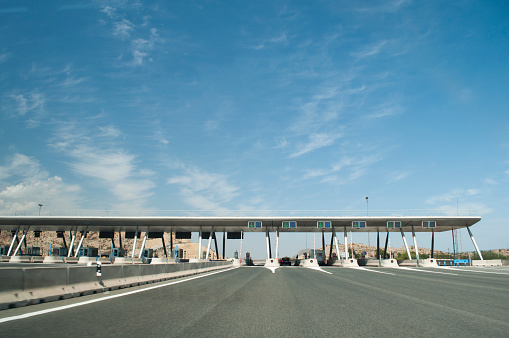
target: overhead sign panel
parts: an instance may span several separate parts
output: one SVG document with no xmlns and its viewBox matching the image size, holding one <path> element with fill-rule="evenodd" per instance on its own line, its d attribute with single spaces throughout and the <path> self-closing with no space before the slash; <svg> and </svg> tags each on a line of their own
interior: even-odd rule
<svg viewBox="0 0 509 338">
<path fill-rule="evenodd" d="M 436 221 L 422 221 L 422 227 L 425 228 L 436 228 Z"/>
<path fill-rule="evenodd" d="M 317 228 L 331 228 L 331 222 L 329 221 L 318 221 L 317 224 Z"/>
<path fill-rule="evenodd" d="M 366 221 L 352 221 L 352 228 L 366 228 Z"/>
<path fill-rule="evenodd" d="M 401 228 L 401 221 L 387 221 L 387 228 Z"/>
<path fill-rule="evenodd" d="M 282 228 L 296 228 L 297 226 L 297 222 L 295 221 L 283 221 L 282 224 Z"/>
<path fill-rule="evenodd" d="M 248 221 L 248 228 L 253 229 L 258 228 L 262 228 L 262 222 L 260 221 Z"/>
</svg>

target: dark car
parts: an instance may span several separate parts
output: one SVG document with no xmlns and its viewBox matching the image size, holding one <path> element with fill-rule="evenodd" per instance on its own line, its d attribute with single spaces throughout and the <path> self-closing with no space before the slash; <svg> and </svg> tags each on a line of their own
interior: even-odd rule
<svg viewBox="0 0 509 338">
<path fill-rule="evenodd" d="M 282 266 L 286 265 L 291 266 L 291 261 L 290 257 L 284 257 L 279 260 L 280 265 Z"/>
</svg>

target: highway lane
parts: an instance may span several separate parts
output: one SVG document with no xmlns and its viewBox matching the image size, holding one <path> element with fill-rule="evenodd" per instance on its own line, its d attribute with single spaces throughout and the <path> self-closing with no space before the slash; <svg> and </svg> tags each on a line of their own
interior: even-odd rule
<svg viewBox="0 0 509 338">
<path fill-rule="evenodd" d="M 46 336 L 58 337 L 79 336 L 164 336 L 168 337 L 189 336 L 245 336 L 249 337 L 272 336 L 292 337 L 299 336 L 437 336 L 506 336 L 509 331 L 509 271 L 505 269 L 477 269 L 471 268 L 449 269 L 404 269 L 382 268 L 355 269 L 328 267 L 320 271 L 297 267 L 280 267 L 274 273 L 264 267 L 242 267 L 171 285 L 167 282 L 23 308 L 0 311 L 0 318 L 73 304 L 102 299 L 106 300 L 17 320 L 0 323 L 0 332 L 3 337 Z M 132 293 L 132 290 L 145 290 L 149 291 Z M 129 293 L 122 297 L 116 296 Z"/>
</svg>

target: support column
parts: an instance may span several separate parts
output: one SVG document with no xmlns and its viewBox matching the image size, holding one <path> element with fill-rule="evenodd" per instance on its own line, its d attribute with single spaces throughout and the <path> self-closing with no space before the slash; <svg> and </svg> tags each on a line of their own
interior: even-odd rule
<svg viewBox="0 0 509 338">
<path fill-rule="evenodd" d="M 175 258 L 173 254 L 173 231 L 171 231 L 170 234 L 170 258 Z"/>
<path fill-rule="evenodd" d="M 402 239 L 406 249 L 408 258 L 410 261 L 411 257 L 411 254 L 408 246 L 407 241 L 402 228 L 400 229 L 401 233 Z"/>
<path fill-rule="evenodd" d="M 215 246 L 216 258 L 217 259 L 219 259 L 219 252 L 218 248 L 217 241 L 216 233 L 214 231 L 213 237 Z"/>
<path fill-rule="evenodd" d="M 334 233 L 332 231 L 331 233 L 330 249 L 329 254 L 329 260 L 332 260 L 333 246 Z"/>
<path fill-rule="evenodd" d="M 88 227 L 86 227 L 81 238 L 77 249 L 75 253 L 74 257 L 78 257 L 80 249 L 81 249 L 84 239 L 86 236 Z"/>
<path fill-rule="evenodd" d="M 209 234 L 208 244 L 207 246 L 206 257 L 203 259 L 209 260 L 210 258 L 210 250 L 214 228 L 212 228 Z"/>
<path fill-rule="evenodd" d="M 222 251 L 223 255 L 222 256 L 224 260 L 226 256 L 225 255 L 225 245 L 226 235 L 226 231 L 223 231 L 223 242 Z"/>
<path fill-rule="evenodd" d="M 138 258 L 141 258 L 143 256 L 143 252 L 145 248 L 146 241 L 148 237 L 148 233 L 149 231 L 147 227 L 147 231 L 146 229 L 144 237 Z"/>
<path fill-rule="evenodd" d="M 349 258 L 348 257 L 348 239 L 347 235 L 346 226 L 344 228 L 344 244 L 345 259 Z"/>
<path fill-rule="evenodd" d="M 267 253 L 266 251 L 267 255 L 267 259 L 270 259 L 271 258 L 270 247 L 270 243 L 269 232 L 267 228 L 266 233 L 266 247 Z"/>
<path fill-rule="evenodd" d="M 132 258 L 136 257 L 135 256 L 135 252 L 136 246 L 138 235 L 138 229 L 136 229 L 134 240 L 132 251 L 131 259 Z"/>
<path fill-rule="evenodd" d="M 483 260 L 483 258 L 480 250 L 479 249 L 477 244 L 469 227 L 467 227 L 467 230 L 471 239 L 478 254 L 481 260 Z"/>
<path fill-rule="evenodd" d="M 29 225 L 24 231 L 22 237 L 22 239 L 20 240 L 18 245 L 13 255 L 14 256 L 16 256 L 21 246 L 21 245 L 25 239 L 26 235 L 27 234 L 30 227 Z"/>
<path fill-rule="evenodd" d="M 431 246 L 431 258 L 434 258 L 434 230 L 432 230 Z"/>
<path fill-rule="evenodd" d="M 164 231 L 163 234 L 161 238 L 162 240 L 162 244 L 164 252 L 165 258 L 166 260 L 167 256 L 168 258 L 167 251 L 164 238 Z"/>
<path fill-rule="evenodd" d="M 379 234 L 379 230 L 377 227 L 377 255 L 376 259 L 380 259 L 380 241 Z"/>
<path fill-rule="evenodd" d="M 275 258 L 276 260 L 279 259 L 279 232 L 280 231 L 276 230 L 276 241 Z"/>
<path fill-rule="evenodd" d="M 74 244 L 78 229 L 77 225 L 74 232 L 74 233 L 72 237 L 72 238 L 69 250 L 68 251 L 68 256 L 66 257 L 71 257 L 71 255 L 74 249 Z"/>
<path fill-rule="evenodd" d="M 387 231 L 386 239 L 385 243 L 384 252 L 383 259 L 386 259 L 387 248 L 388 246 L 389 235 L 389 231 Z"/>
<path fill-rule="evenodd" d="M 122 242 L 121 231 L 118 232 L 119 238 L 119 248 L 122 249 L 123 249 Z"/>
<path fill-rule="evenodd" d="M 11 244 L 8 251 L 7 256 L 10 256 L 11 254 L 11 252 L 18 234 L 20 226 L 18 226 L 13 237 Z"/>
<path fill-rule="evenodd" d="M 453 247 L 453 259 L 456 259 L 456 253 L 455 249 L 456 250 L 454 229 L 451 230 L 452 235 Z"/>
<path fill-rule="evenodd" d="M 324 252 L 324 256 L 326 255 L 325 251 L 326 247 L 325 246 L 325 241 L 324 232 L 322 229 L 322 248 Z"/>
<path fill-rule="evenodd" d="M 414 228 L 412 225 L 412 234 L 413 238 L 414 246 L 417 262 L 418 265 L 419 263 L 419 255 L 418 248 Z"/>
<path fill-rule="evenodd" d="M 335 231 L 333 227 L 333 237 L 335 242 L 337 257 L 338 260 L 340 260 L 340 256 L 339 245 L 336 232 Z"/>
<path fill-rule="evenodd" d="M 201 260 L 202 258 L 201 246 L 202 240 L 202 230 L 200 227 L 199 231 L 198 248 L 198 259 Z"/>
</svg>

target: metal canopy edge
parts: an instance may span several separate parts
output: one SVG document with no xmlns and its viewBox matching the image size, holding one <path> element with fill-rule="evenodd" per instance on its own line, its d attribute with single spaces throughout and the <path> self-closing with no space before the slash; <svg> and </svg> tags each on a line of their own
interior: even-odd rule
<svg viewBox="0 0 509 338">
<path fill-rule="evenodd" d="M 156 231 L 170 232 L 174 231 L 185 232 L 197 232 L 200 228 L 204 231 L 210 231 L 213 227 L 216 232 L 226 231 L 231 232 L 264 232 L 268 231 L 295 232 L 320 232 L 342 231 L 346 227 L 348 231 L 361 232 L 399 232 L 400 228 L 387 229 L 387 221 L 401 221 L 401 230 L 406 231 L 411 231 L 413 226 L 415 232 L 440 232 L 472 226 L 481 220 L 481 216 L 401 216 L 381 217 L 375 216 L 335 217 L 323 217 L 265 216 L 256 217 L 250 216 L 216 216 L 212 217 L 190 216 L 167 217 L 163 216 L 45 216 L 0 216 L 0 230 L 16 230 L 18 226 L 30 226 L 30 230 L 45 231 L 65 231 L 78 228 L 87 227 L 89 231 L 144 231 L 149 227 L 151 232 Z M 317 221 L 332 221 L 332 228 L 317 228 Z M 248 228 L 248 221 L 262 221 L 263 228 Z M 293 228 L 282 228 L 282 221 L 295 221 L 298 225 Z M 436 221 L 436 228 L 425 228 L 421 226 L 422 221 Z M 366 221 L 366 228 L 352 228 L 352 221 Z"/>
</svg>

